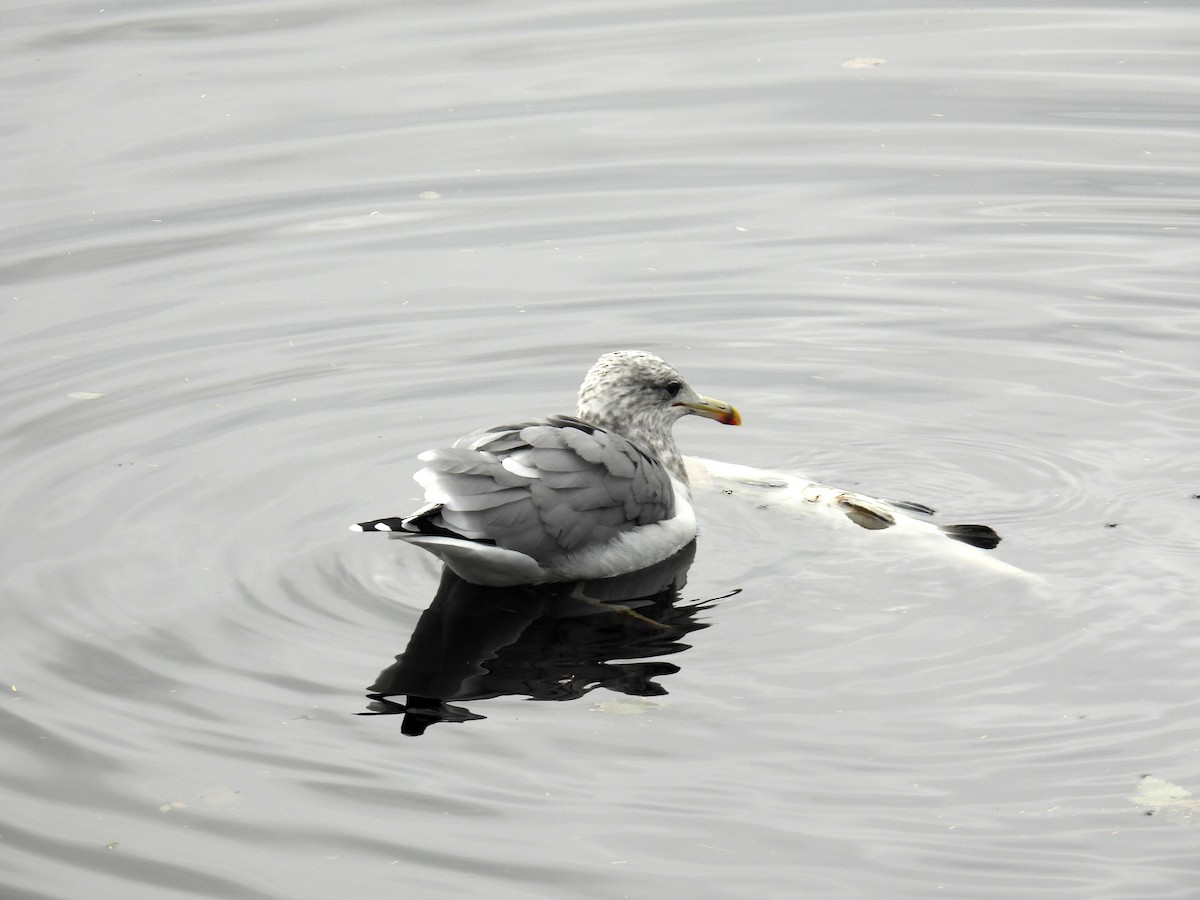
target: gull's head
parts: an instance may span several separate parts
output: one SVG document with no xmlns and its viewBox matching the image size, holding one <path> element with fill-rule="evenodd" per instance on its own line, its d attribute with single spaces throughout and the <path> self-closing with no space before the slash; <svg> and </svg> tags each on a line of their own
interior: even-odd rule
<svg viewBox="0 0 1200 900">
<path fill-rule="evenodd" d="M 625 350 L 604 354 L 590 369 L 580 388 L 577 415 L 586 422 L 620 433 L 656 455 L 670 446 L 670 430 L 675 421 L 686 415 L 699 415 L 730 425 L 740 425 L 741 419 L 736 409 L 729 404 L 698 394 L 675 368 L 659 357 L 649 352 Z"/>
</svg>

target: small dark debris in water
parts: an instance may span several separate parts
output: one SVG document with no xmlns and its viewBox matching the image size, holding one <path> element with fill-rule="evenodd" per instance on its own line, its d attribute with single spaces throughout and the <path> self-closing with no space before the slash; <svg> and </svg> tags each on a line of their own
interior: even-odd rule
<svg viewBox="0 0 1200 900">
<path fill-rule="evenodd" d="M 940 526 L 940 530 L 952 539 L 984 549 L 993 549 L 1001 542 L 1001 538 L 995 530 L 989 526 L 977 524 L 957 524 Z"/>
<path fill-rule="evenodd" d="M 1192 499 L 1196 499 L 1200 500 L 1200 493 L 1198 493 L 1192 495 Z"/>
</svg>

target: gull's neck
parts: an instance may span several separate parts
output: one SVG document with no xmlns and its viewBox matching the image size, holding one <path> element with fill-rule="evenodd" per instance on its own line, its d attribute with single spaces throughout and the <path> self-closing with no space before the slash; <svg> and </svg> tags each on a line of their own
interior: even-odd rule
<svg viewBox="0 0 1200 900">
<path fill-rule="evenodd" d="M 614 415 L 607 414 L 582 402 L 576 412 L 577 417 L 591 425 L 621 435 L 650 456 L 660 461 L 672 476 L 686 486 L 688 481 L 681 454 L 675 442 L 672 431 L 675 417 L 661 410 L 654 410 L 630 413 L 626 408 L 618 421 Z"/>
</svg>

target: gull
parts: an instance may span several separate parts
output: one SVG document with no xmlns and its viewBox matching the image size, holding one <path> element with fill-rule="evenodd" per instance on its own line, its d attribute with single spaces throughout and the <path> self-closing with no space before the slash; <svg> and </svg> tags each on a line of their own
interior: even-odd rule
<svg viewBox="0 0 1200 900">
<path fill-rule="evenodd" d="M 697 415 L 730 425 L 741 425 L 740 415 L 732 405 L 698 394 L 671 365 L 650 352 L 627 350 L 606 353 L 590 368 L 580 388 L 575 415 L 557 415 L 488 428 L 468 434 L 449 448 L 428 450 L 417 457 L 426 465 L 413 476 L 423 486 L 427 504 L 410 515 L 372 520 L 351 526 L 352 530 L 380 532 L 430 551 L 462 579 L 475 584 L 493 586 L 592 580 L 626 574 L 668 559 L 695 538 L 697 529 L 685 465 L 671 428 L 683 416 Z"/>
</svg>

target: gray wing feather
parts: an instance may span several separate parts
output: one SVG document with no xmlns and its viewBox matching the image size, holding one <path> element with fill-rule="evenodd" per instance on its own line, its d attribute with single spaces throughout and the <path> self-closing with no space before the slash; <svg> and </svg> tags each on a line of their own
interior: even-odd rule
<svg viewBox="0 0 1200 900">
<path fill-rule="evenodd" d="M 611 473 L 619 477 L 633 479 L 637 470 L 636 462 L 624 451 L 633 447 L 626 441 L 616 442 L 600 441 L 596 440 L 596 433 L 589 434 L 573 429 L 565 429 L 561 436 L 565 444 L 582 458 L 592 463 L 602 465 Z"/>
<path fill-rule="evenodd" d="M 525 482 L 521 477 L 507 472 L 501 467 L 498 471 L 491 461 L 476 452 L 459 447 L 426 451 L 419 455 L 419 459 L 430 464 L 425 471 L 434 470 L 441 476 L 463 476 L 467 478 L 481 476 L 503 487 L 519 486 Z M 421 481 L 421 476 L 416 480 Z"/>
<path fill-rule="evenodd" d="M 430 500 L 442 505 L 435 515 L 436 523 L 469 538 L 490 540 L 505 548 L 526 553 L 542 563 L 591 544 L 605 542 L 625 531 L 673 516 L 676 498 L 665 468 L 619 435 L 594 428 L 569 417 L 556 417 L 473 433 L 458 441 L 454 448 L 424 452 L 420 457 L 428 465 L 416 475 Z"/>
</svg>

